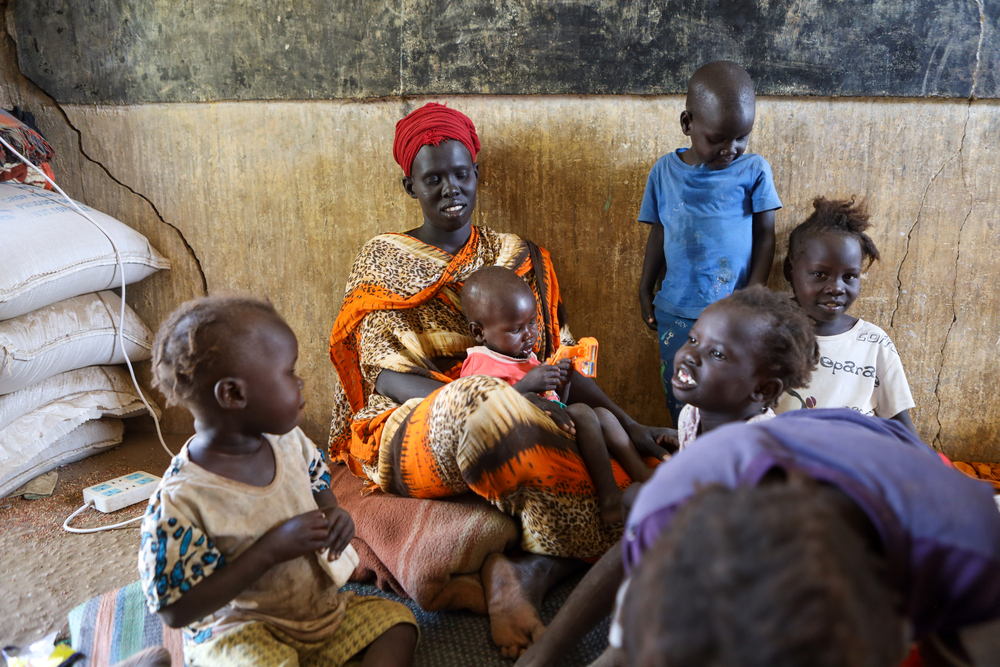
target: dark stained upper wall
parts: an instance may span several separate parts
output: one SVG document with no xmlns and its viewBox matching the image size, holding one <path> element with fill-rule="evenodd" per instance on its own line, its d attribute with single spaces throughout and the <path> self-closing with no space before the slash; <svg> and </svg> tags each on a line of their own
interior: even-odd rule
<svg viewBox="0 0 1000 667">
<path fill-rule="evenodd" d="M 464 0 L 54 0 L 14 0 L 14 19 L 21 70 L 61 103 L 141 103 L 220 100 L 365 98 L 430 94 L 664 94 L 683 92 L 692 70 L 713 59 L 733 59 L 747 66 L 760 94 L 788 95 L 1000 97 L 1000 0 Z"/>
</svg>

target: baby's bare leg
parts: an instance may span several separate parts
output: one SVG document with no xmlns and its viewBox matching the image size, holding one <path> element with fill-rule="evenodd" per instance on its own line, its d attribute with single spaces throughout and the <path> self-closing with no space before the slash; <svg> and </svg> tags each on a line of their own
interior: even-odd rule
<svg viewBox="0 0 1000 667">
<path fill-rule="evenodd" d="M 616 417 L 609 411 L 603 408 L 595 408 L 594 411 L 600 423 L 604 441 L 612 457 L 616 459 L 630 477 L 637 482 L 645 482 L 652 476 L 653 470 L 648 467 L 642 459 L 626 432 Z"/>
<path fill-rule="evenodd" d="M 602 519 L 609 524 L 623 521 L 621 506 L 622 492 L 618 487 L 612 471 L 609 453 L 603 437 L 601 424 L 594 410 L 585 404 L 579 403 L 568 406 L 566 410 L 572 418 L 576 426 L 576 440 L 577 446 L 596 489 L 600 505 Z"/>
</svg>

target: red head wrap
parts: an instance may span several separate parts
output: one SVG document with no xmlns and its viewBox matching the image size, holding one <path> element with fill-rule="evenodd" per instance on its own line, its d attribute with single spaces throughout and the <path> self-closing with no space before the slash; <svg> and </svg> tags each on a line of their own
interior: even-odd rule
<svg viewBox="0 0 1000 667">
<path fill-rule="evenodd" d="M 460 112 L 439 104 L 431 102 L 410 113 L 397 123 L 393 148 L 394 159 L 403 169 L 405 176 L 411 176 L 412 164 L 417 153 L 425 145 L 438 146 L 444 140 L 458 140 L 469 150 L 474 163 L 481 146 L 474 125 L 470 119 Z"/>
</svg>

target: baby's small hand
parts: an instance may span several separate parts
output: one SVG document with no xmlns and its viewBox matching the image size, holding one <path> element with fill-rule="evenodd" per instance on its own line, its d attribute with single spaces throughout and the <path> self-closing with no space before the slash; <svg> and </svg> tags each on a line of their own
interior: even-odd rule
<svg viewBox="0 0 1000 667">
<path fill-rule="evenodd" d="M 348 512 L 342 508 L 338 507 L 326 512 L 328 527 L 326 538 L 323 548 L 329 549 L 328 560 L 332 561 L 339 558 L 344 549 L 348 546 L 355 535 L 355 525 L 352 518 Z"/>
<path fill-rule="evenodd" d="M 291 518 L 267 531 L 258 541 L 256 546 L 264 551 L 273 564 L 281 563 L 324 548 L 328 532 L 328 520 L 320 510 L 315 510 Z"/>
<path fill-rule="evenodd" d="M 522 393 L 542 393 L 555 390 L 565 378 L 566 372 L 564 365 L 555 365 L 543 363 L 529 371 L 523 378 L 514 385 L 515 389 Z"/>
</svg>

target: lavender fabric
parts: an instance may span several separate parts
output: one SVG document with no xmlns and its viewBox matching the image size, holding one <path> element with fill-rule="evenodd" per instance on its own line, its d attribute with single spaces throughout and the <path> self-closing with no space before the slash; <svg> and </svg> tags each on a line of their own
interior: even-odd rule
<svg viewBox="0 0 1000 667">
<path fill-rule="evenodd" d="M 730 487 L 755 484 L 773 467 L 802 472 L 839 488 L 862 508 L 879 532 L 887 557 L 891 584 L 903 595 L 903 612 L 912 620 L 916 637 L 1000 618 L 1000 516 L 989 486 L 945 465 L 937 454 L 900 423 L 859 414 L 846 408 L 791 411 L 763 423 L 726 425 L 699 438 L 697 447 L 686 448 L 657 470 L 638 495 L 627 522 L 623 545 L 626 573 L 636 566 L 645 550 L 668 528 L 675 513 L 701 485 L 720 484 Z"/>
</svg>

